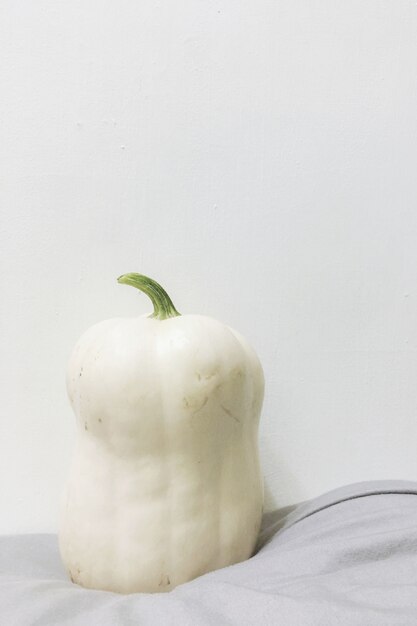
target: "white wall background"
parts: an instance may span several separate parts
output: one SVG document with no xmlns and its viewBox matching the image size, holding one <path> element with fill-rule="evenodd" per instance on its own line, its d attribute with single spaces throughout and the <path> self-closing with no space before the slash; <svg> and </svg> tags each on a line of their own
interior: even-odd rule
<svg viewBox="0 0 417 626">
<path fill-rule="evenodd" d="M 116 283 L 116 276 L 131 270 L 149 274 L 166 286 L 180 311 L 212 315 L 239 329 L 252 342 L 263 362 L 267 384 L 260 438 L 268 508 L 303 500 L 344 483 L 381 478 L 417 478 L 417 6 L 415 1 L 341 0 L 173 0 L 89 0 L 4 0 L 1 5 L 1 213 L 0 532 L 55 531 L 58 502 L 74 444 L 75 424 L 65 395 L 65 366 L 71 348 L 84 329 L 104 318 L 148 312 L 148 299 Z"/>
</svg>

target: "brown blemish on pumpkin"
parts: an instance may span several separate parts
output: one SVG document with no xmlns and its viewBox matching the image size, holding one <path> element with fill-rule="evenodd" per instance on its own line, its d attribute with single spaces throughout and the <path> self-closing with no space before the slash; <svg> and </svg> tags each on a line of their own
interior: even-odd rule
<svg viewBox="0 0 417 626">
<path fill-rule="evenodd" d="M 188 397 L 184 396 L 182 400 L 183 406 L 188 409 L 193 409 L 197 403 L 201 401 L 199 396 L 192 397 Z M 197 413 L 205 406 L 208 401 L 208 396 L 205 396 L 202 402 L 201 403 L 192 413 L 193 416 Z"/>
<path fill-rule="evenodd" d="M 243 376 L 243 372 L 241 368 L 239 367 L 237 367 L 232 370 L 232 377 L 235 378 L 240 378 Z"/>
<path fill-rule="evenodd" d="M 194 411 L 192 415 L 195 416 L 198 412 L 202 410 L 205 405 L 207 404 L 208 400 L 208 396 L 206 396 L 203 401 L 200 407 Z"/>
<path fill-rule="evenodd" d="M 216 376 L 218 372 L 216 370 L 212 372 L 202 373 L 198 371 L 196 371 L 196 376 L 198 381 L 202 382 L 206 382 L 211 380 L 212 378 Z"/>
<path fill-rule="evenodd" d="M 240 420 L 234 415 L 233 414 L 230 410 L 230 409 L 227 408 L 222 404 L 220 405 L 224 412 L 228 415 L 235 420 L 235 421 L 240 423 Z"/>
<path fill-rule="evenodd" d="M 166 573 L 164 576 L 164 573 L 161 577 L 161 579 L 158 586 L 168 586 L 171 584 L 169 576 Z"/>
</svg>

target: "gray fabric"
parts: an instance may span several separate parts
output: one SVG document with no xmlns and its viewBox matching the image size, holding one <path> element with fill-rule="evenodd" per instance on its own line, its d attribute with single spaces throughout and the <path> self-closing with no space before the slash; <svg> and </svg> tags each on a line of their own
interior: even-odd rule
<svg viewBox="0 0 417 626">
<path fill-rule="evenodd" d="M 348 485 L 296 506 L 265 515 L 258 553 L 246 562 L 210 573 L 165 594 L 133 594 L 128 596 L 82 589 L 67 580 L 59 559 L 56 535 L 21 535 L 0 538 L 0 624 L 10 626 L 42 626 L 57 625 L 80 626 L 227 626 L 231 625 L 336 626 L 417 626 L 417 483 L 402 481 L 378 481 Z"/>
</svg>

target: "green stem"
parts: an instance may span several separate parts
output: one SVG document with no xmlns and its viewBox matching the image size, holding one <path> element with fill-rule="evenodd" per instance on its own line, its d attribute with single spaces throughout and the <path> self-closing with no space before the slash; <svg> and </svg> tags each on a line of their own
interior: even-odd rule
<svg viewBox="0 0 417 626">
<path fill-rule="evenodd" d="M 129 273 L 121 276 L 116 280 L 120 283 L 132 286 L 144 292 L 151 300 L 154 307 L 154 312 L 149 316 L 156 319 L 162 320 L 180 315 L 167 293 L 155 280 L 141 274 L 133 273 Z"/>
</svg>

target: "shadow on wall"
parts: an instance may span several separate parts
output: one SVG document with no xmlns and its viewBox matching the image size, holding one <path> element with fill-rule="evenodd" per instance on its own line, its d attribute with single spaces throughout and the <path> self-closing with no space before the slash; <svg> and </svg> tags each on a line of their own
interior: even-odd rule
<svg viewBox="0 0 417 626">
<path fill-rule="evenodd" d="M 279 509 L 288 503 L 288 494 L 291 494 L 291 501 L 296 502 L 301 501 L 302 485 L 298 479 L 287 466 L 283 457 L 278 456 L 276 451 L 266 438 L 260 442 L 261 454 L 261 466 L 264 477 L 264 514 Z M 277 485 L 282 485 L 282 497 L 279 486 L 277 490 Z M 272 484 L 275 486 L 272 490 L 268 484 Z"/>
</svg>

